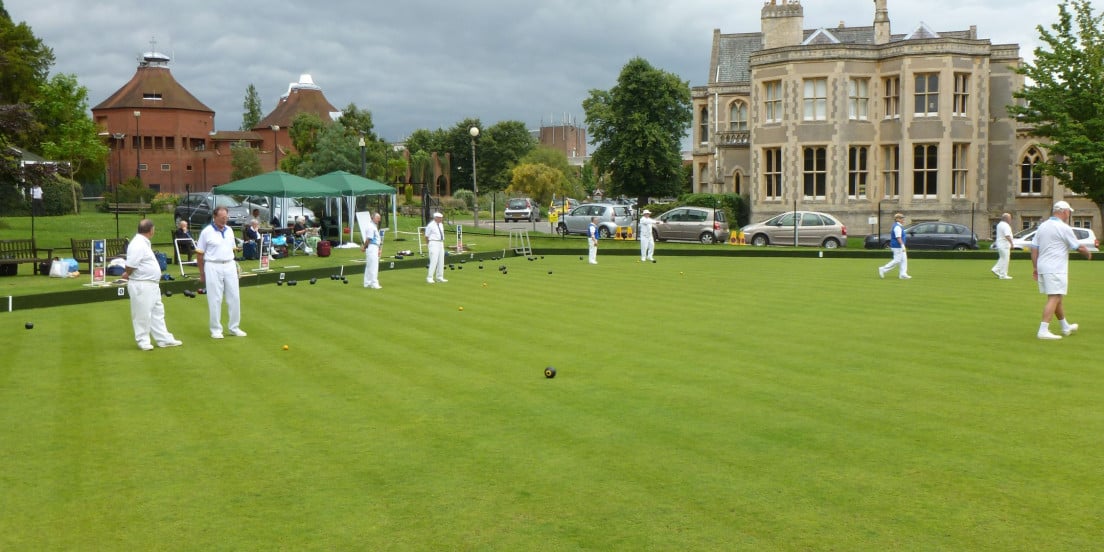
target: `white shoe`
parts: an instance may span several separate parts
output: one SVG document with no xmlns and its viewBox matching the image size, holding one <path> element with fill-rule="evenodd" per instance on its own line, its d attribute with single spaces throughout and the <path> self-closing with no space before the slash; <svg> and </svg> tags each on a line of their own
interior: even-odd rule
<svg viewBox="0 0 1104 552">
<path fill-rule="evenodd" d="M 1079 325 L 1075 323 L 1071 323 L 1068 327 L 1062 329 L 1061 331 L 1063 335 L 1068 336 L 1074 333 L 1078 330 Z"/>
<path fill-rule="evenodd" d="M 159 347 L 164 348 L 175 347 L 183 345 L 182 341 L 173 339 L 175 340 L 163 342 L 158 344 Z"/>
<path fill-rule="evenodd" d="M 154 349 L 153 345 L 148 343 L 143 343 L 138 345 L 139 349 L 143 351 L 149 351 Z"/>
<path fill-rule="evenodd" d="M 1000 274 L 996 268 L 992 268 L 991 270 L 994 274 L 996 276 L 1003 279 L 1002 275 Z"/>
<path fill-rule="evenodd" d="M 1007 275 L 1006 275 L 999 276 L 999 279 L 1004 280 L 1010 280 L 1014 278 L 1012 277 Z"/>
<path fill-rule="evenodd" d="M 232 329 L 228 332 L 233 336 L 238 337 L 245 337 L 248 335 L 246 332 L 239 329 Z"/>
<path fill-rule="evenodd" d="M 1044 330 L 1046 331 L 1041 331 L 1037 334 L 1037 338 L 1043 340 L 1059 340 L 1063 338 L 1058 335 L 1052 333 L 1048 330 Z"/>
<path fill-rule="evenodd" d="M 426 280 L 428 284 L 433 284 L 436 282 L 431 278 L 427 278 Z"/>
<path fill-rule="evenodd" d="M 881 267 L 877 268 L 878 272 L 879 278 L 884 279 L 885 275 L 885 272 L 883 268 Z"/>
<path fill-rule="evenodd" d="M 382 289 L 382 286 L 381 286 L 377 284 L 370 286 L 371 288 L 372 289 Z"/>
<path fill-rule="evenodd" d="M 216 332 L 211 334 L 211 338 L 216 339 L 223 339 L 224 337 L 223 333 L 219 332 Z"/>
<path fill-rule="evenodd" d="M 447 283 L 448 281 L 448 280 L 444 278 L 441 278 L 436 281 L 443 283 Z"/>
<path fill-rule="evenodd" d="M 589 264 L 594 264 L 594 265 L 598 264 L 597 261 L 590 261 Z"/>
<path fill-rule="evenodd" d="M 899 279 L 909 279 L 913 278 L 909 275 L 905 274 L 899 276 Z"/>
</svg>

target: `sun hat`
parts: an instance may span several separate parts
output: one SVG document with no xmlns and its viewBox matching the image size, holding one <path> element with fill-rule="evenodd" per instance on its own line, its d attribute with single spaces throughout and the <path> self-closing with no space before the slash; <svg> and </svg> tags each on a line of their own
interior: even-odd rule
<svg viewBox="0 0 1104 552">
<path fill-rule="evenodd" d="M 433 215 L 434 218 L 442 218 L 443 216 L 443 214 L 439 212 L 435 212 Z"/>
<path fill-rule="evenodd" d="M 1067 201 L 1057 201 L 1053 207 L 1053 211 L 1066 210 L 1072 212 L 1074 211 Z"/>
</svg>

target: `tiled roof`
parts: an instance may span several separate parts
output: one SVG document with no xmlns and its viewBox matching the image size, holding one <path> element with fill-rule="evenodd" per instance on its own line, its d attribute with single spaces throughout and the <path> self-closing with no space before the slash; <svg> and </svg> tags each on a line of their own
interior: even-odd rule
<svg viewBox="0 0 1104 552">
<path fill-rule="evenodd" d="M 237 141 L 241 140 L 250 141 L 262 141 L 263 139 L 260 133 L 253 131 L 218 131 L 210 135 L 211 139 L 215 141 Z"/>
<path fill-rule="evenodd" d="M 95 110 L 116 109 L 120 108 L 177 109 L 214 113 L 214 111 L 202 103 L 175 80 L 167 67 L 153 66 L 140 66 L 130 81 L 102 102 L 91 109 Z"/>
<path fill-rule="evenodd" d="M 332 121 L 331 113 L 339 111 L 325 97 L 321 90 L 316 88 L 298 88 L 294 87 L 289 90 L 288 96 L 281 99 L 275 108 L 255 126 L 254 130 L 264 130 L 269 129 L 274 125 L 278 125 L 282 128 L 287 128 L 299 113 L 313 113 L 317 115 L 324 121 Z"/>
</svg>

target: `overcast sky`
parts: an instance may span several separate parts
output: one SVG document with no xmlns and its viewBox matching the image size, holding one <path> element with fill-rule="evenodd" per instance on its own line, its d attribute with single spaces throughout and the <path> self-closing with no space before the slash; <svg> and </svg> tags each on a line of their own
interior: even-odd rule
<svg viewBox="0 0 1104 552">
<path fill-rule="evenodd" d="M 517 119 L 534 128 L 567 115 L 583 123 L 581 103 L 592 89 L 609 89 L 626 61 L 637 55 L 697 86 L 706 84 L 713 29 L 726 33 L 759 32 L 762 0 L 389 0 L 335 0 L 312 2 L 285 0 L 153 0 L 1 0 L 14 22 L 25 22 L 56 53 L 54 72 L 73 73 L 88 90 L 90 107 L 100 103 L 134 76 L 138 58 L 156 39 L 156 50 L 174 57 L 170 67 L 176 80 L 216 113 L 216 130 L 236 130 L 240 125 L 245 89 L 253 83 L 262 99 L 262 114 L 267 114 L 301 73 L 309 73 L 339 110 L 351 103 L 372 112 L 377 134 L 388 140 L 399 140 L 418 128 L 448 128 L 466 117 L 477 117 L 486 125 Z M 1025 60 L 1037 44 L 1036 25 L 1054 23 L 1058 12 L 1056 0 L 888 0 L 893 33 L 907 33 L 923 22 L 936 31 L 964 30 L 976 24 L 979 36 L 995 43 L 1019 43 Z M 872 0 L 804 0 L 805 28 L 872 25 L 874 4 Z M 1095 0 L 1097 12 L 1104 0 Z"/>
</svg>

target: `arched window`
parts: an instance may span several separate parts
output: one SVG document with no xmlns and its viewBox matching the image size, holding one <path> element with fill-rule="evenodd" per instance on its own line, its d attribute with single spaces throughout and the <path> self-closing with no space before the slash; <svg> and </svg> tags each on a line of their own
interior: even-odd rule
<svg viewBox="0 0 1104 552">
<path fill-rule="evenodd" d="M 1041 154 L 1037 148 L 1033 146 L 1027 150 L 1022 160 L 1020 171 L 1020 195 L 1042 195 L 1042 185 L 1043 177 L 1041 169 L 1038 165 L 1042 160 Z"/>
<path fill-rule="evenodd" d="M 730 109 L 729 121 L 730 126 L 729 130 L 736 131 L 744 131 L 748 130 L 748 111 L 747 104 L 738 101 L 732 103 Z"/>
<path fill-rule="evenodd" d="M 707 107 L 702 107 L 699 114 L 699 142 L 702 144 L 706 144 L 709 140 L 709 111 Z"/>
</svg>

